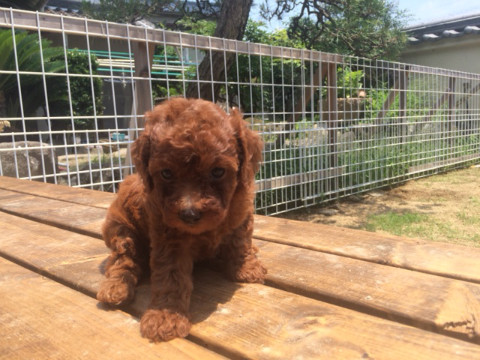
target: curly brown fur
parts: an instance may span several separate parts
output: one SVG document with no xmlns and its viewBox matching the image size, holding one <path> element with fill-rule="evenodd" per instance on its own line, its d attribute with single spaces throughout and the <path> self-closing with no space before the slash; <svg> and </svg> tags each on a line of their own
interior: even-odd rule
<svg viewBox="0 0 480 360">
<path fill-rule="evenodd" d="M 226 276 L 235 281 L 263 283 L 266 271 L 255 255 L 257 249 L 252 246 L 254 178 L 261 159 L 262 142 L 257 134 L 248 129 L 239 111 L 233 110 L 229 116 L 215 104 L 203 100 L 176 98 L 163 103 L 147 113 L 145 130 L 134 143 L 131 153 L 138 172 L 125 179 L 115 200 L 108 211 L 103 229 L 103 237 L 111 253 L 106 265 L 105 277 L 96 298 L 103 303 L 118 305 L 132 301 L 139 278 L 150 269 L 152 295 L 149 307 L 141 319 L 141 333 L 152 341 L 163 341 L 186 336 L 191 328 L 188 312 L 192 290 L 192 270 L 195 262 L 215 258 L 223 265 Z"/>
</svg>

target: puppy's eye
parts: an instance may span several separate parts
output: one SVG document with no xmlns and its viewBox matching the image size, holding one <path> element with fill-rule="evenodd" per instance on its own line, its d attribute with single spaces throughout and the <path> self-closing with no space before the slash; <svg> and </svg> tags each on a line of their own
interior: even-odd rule
<svg viewBox="0 0 480 360">
<path fill-rule="evenodd" d="M 169 169 L 165 169 L 161 171 L 161 175 L 165 180 L 169 180 L 173 178 L 173 174 L 171 170 Z"/>
<path fill-rule="evenodd" d="M 217 167 L 212 170 L 211 173 L 213 177 L 218 179 L 222 177 L 225 173 L 225 169 L 223 168 Z"/>
</svg>

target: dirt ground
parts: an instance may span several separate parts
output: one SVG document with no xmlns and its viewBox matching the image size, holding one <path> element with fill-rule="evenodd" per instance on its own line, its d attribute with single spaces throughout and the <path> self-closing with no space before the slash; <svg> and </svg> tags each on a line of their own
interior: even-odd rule
<svg viewBox="0 0 480 360">
<path fill-rule="evenodd" d="M 460 170 L 410 181 L 404 184 L 388 189 L 377 190 L 362 194 L 353 196 L 322 206 L 316 206 L 280 215 L 280 217 L 344 227 L 360 229 L 427 240 L 455 243 L 469 246 L 480 247 L 480 165 Z"/>
</svg>

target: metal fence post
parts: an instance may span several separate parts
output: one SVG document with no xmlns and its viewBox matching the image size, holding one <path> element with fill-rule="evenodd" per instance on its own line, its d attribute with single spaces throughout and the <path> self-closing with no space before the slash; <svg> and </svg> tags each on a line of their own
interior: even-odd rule
<svg viewBox="0 0 480 360">
<path fill-rule="evenodd" d="M 449 77 L 448 84 L 448 125 L 447 127 L 448 131 L 448 135 L 450 138 L 450 145 L 453 146 L 454 144 L 454 136 L 451 135 L 455 127 L 456 119 L 456 98 L 455 94 L 456 78 L 454 77 Z"/>
<path fill-rule="evenodd" d="M 405 69 L 400 69 L 399 80 L 399 119 L 400 127 L 401 143 L 403 144 L 406 142 L 408 134 L 407 113 L 407 99 L 408 77 L 408 71 Z"/>
<path fill-rule="evenodd" d="M 337 138 L 338 125 L 337 92 L 337 63 L 328 63 L 327 82 L 328 114 L 328 146 L 330 154 L 329 157 L 329 168 L 334 169 L 338 167 Z M 336 191 L 339 187 L 338 178 L 336 177 L 330 181 L 330 191 Z"/>
</svg>

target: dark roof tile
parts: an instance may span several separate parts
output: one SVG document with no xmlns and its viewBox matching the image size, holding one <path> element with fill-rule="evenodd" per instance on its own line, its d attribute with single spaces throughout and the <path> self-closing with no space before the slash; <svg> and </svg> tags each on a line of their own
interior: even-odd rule
<svg viewBox="0 0 480 360">
<path fill-rule="evenodd" d="M 428 41 L 437 41 L 445 38 L 460 37 L 469 34 L 480 34 L 480 13 L 466 16 L 428 23 L 418 24 L 404 29 L 408 36 L 408 44 L 417 44 Z"/>
</svg>

